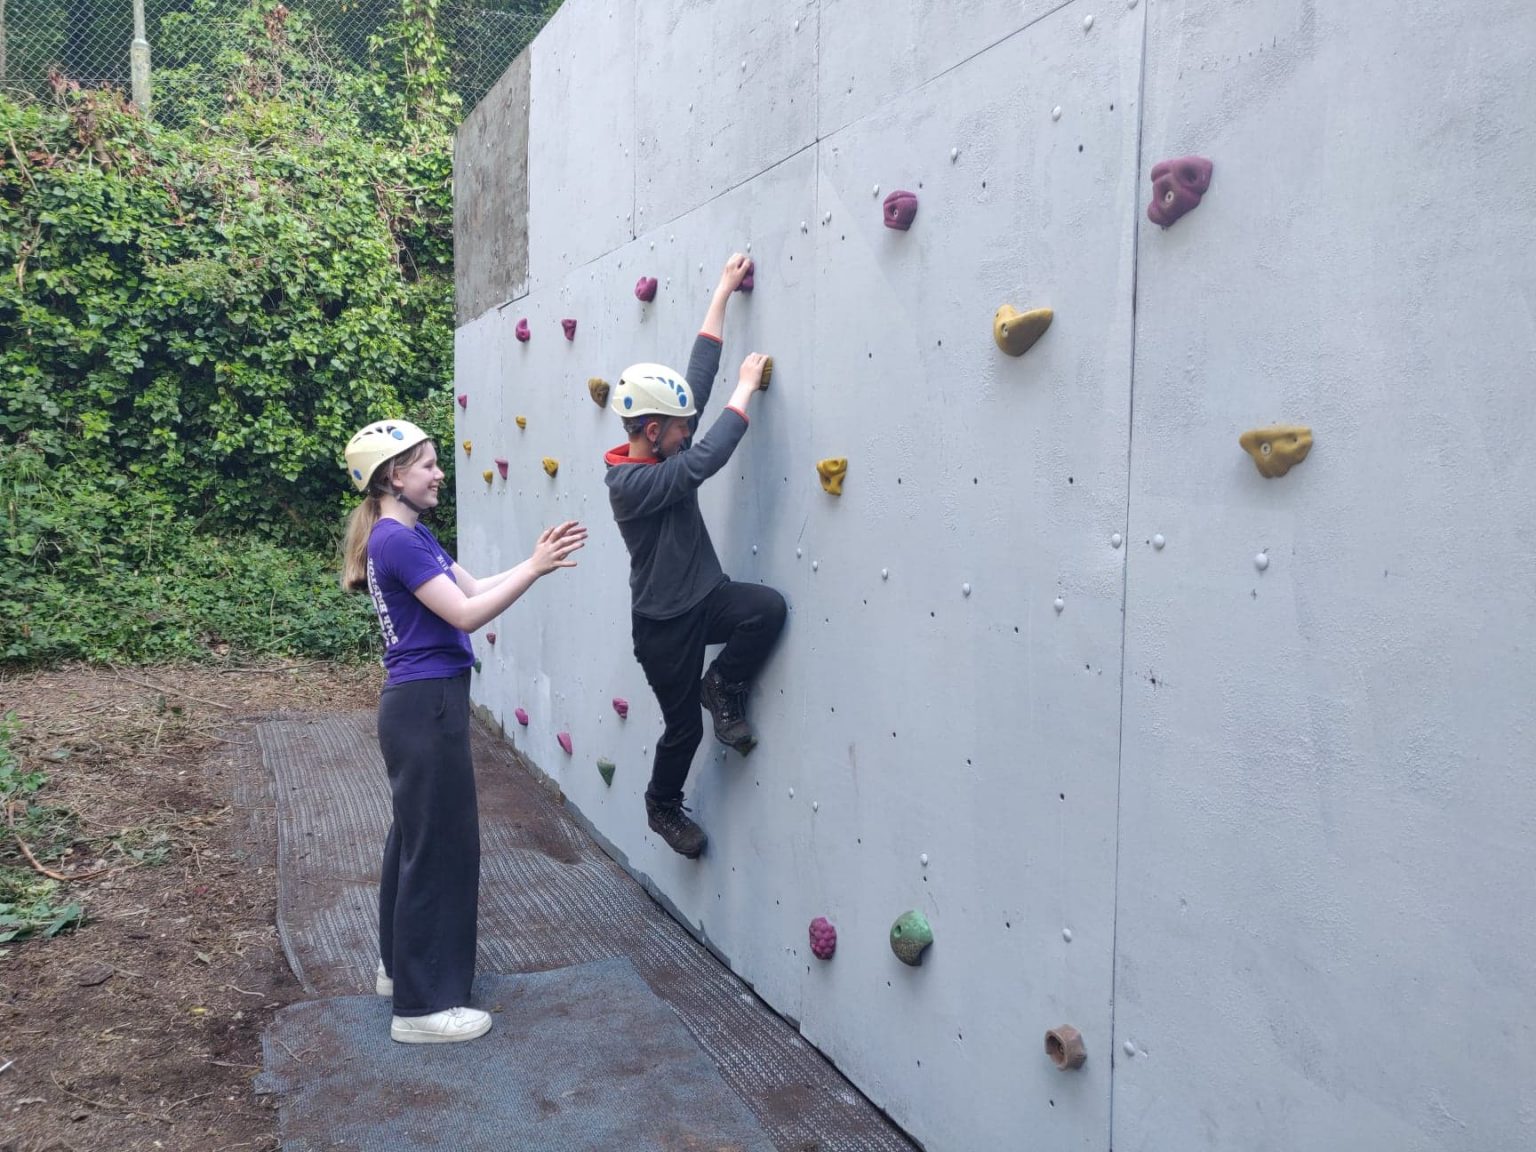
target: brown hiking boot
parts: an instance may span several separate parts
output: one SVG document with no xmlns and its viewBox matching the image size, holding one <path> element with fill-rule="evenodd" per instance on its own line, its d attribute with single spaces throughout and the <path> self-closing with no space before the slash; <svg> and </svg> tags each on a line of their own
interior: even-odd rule
<svg viewBox="0 0 1536 1152">
<path fill-rule="evenodd" d="M 701 705 L 712 714 L 716 739 L 745 756 L 755 747 L 756 739 L 746 718 L 747 684 L 725 681 L 712 664 L 701 684 Z"/>
<path fill-rule="evenodd" d="M 649 828 L 655 832 L 676 852 L 690 859 L 698 858 L 707 843 L 707 836 L 701 827 L 685 814 L 689 811 L 684 805 L 681 796 L 671 800 L 657 800 L 648 795 L 645 798 Z"/>
</svg>

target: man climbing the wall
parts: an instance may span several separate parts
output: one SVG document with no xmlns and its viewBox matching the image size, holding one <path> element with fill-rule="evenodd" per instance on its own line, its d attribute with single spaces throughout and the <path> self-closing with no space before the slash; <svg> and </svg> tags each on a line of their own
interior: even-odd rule
<svg viewBox="0 0 1536 1152">
<path fill-rule="evenodd" d="M 726 264 L 693 347 L 685 376 L 659 364 L 637 363 L 624 371 L 613 393 L 610 408 L 621 417 L 628 441 L 605 455 L 611 507 L 631 558 L 632 633 L 635 653 L 660 704 L 666 728 L 657 745 L 646 800 L 649 827 L 679 854 L 696 859 L 708 840 L 683 803 L 683 788 L 703 732 L 700 704 L 711 712 L 716 738 L 745 756 L 757 742 L 745 715 L 748 689 L 778 639 L 786 618 L 785 599 L 773 588 L 731 581 L 722 571 L 700 511 L 698 487 L 725 465 L 748 428 L 748 407 L 753 395 L 764 387 L 765 355 L 750 353 L 742 363 L 737 384 L 725 409 L 696 443 L 692 440 L 718 371 L 726 305 L 752 266 L 745 256 L 734 253 Z M 706 645 L 726 645 L 701 679 Z"/>
</svg>

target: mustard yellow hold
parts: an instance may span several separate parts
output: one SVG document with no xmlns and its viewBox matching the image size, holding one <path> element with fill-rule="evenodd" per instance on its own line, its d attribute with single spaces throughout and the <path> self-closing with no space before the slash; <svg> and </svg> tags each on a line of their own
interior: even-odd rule
<svg viewBox="0 0 1536 1152">
<path fill-rule="evenodd" d="M 526 429 L 527 425 L 527 417 L 519 415 L 515 417 L 515 422 L 520 429 Z"/>
<path fill-rule="evenodd" d="M 818 462 L 816 467 L 823 489 L 831 495 L 842 495 L 842 484 L 846 475 L 848 463 L 846 458 L 827 458 Z"/>
<path fill-rule="evenodd" d="M 610 386 L 608 382 L 600 378 L 593 377 L 589 379 L 587 384 L 590 396 L 599 408 L 607 408 L 610 391 Z"/>
<path fill-rule="evenodd" d="M 1006 303 L 997 308 L 994 318 L 994 339 L 999 348 L 1010 356 L 1020 356 L 1030 349 L 1051 325 L 1054 314 L 1050 308 L 1040 308 L 1020 313 Z"/>
<path fill-rule="evenodd" d="M 767 355 L 764 362 L 760 379 L 759 390 L 766 390 L 770 382 L 773 370 L 773 358 Z"/>
<path fill-rule="evenodd" d="M 1314 442 L 1310 427 L 1281 425 L 1254 429 L 1244 432 L 1239 439 L 1240 446 L 1251 456 L 1259 473 L 1266 478 L 1283 477 L 1290 469 L 1305 460 Z"/>
<path fill-rule="evenodd" d="M 542 462 L 544 470 L 551 477 L 555 477 L 559 467 L 559 462 L 555 458 L 545 457 Z"/>
<path fill-rule="evenodd" d="M 494 474 L 493 470 L 488 469 L 483 472 L 483 478 L 488 485 L 492 482 Z"/>
<path fill-rule="evenodd" d="M 467 457 L 470 455 L 472 450 L 472 440 L 467 439 L 462 442 L 463 450 Z"/>
</svg>

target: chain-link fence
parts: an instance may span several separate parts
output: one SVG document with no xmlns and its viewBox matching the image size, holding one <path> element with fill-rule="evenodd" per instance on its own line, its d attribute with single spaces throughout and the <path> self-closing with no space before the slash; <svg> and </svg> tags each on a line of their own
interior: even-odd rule
<svg viewBox="0 0 1536 1152">
<path fill-rule="evenodd" d="M 44 96 L 53 73 L 85 86 L 130 88 L 130 47 L 135 36 L 134 0 L 0 0 L 0 88 L 13 96 Z M 551 5 L 545 0 L 492 0 L 487 8 L 441 2 L 436 9 L 437 25 L 449 54 L 449 71 L 467 113 L 543 26 Z M 216 56 L 238 41 L 231 33 L 243 0 L 143 0 L 145 35 L 151 52 L 151 90 L 155 71 L 212 68 Z M 290 0 L 288 7 L 307 18 L 315 43 L 336 65 L 364 69 L 379 63 L 368 42 L 401 18 L 399 0 Z"/>
</svg>

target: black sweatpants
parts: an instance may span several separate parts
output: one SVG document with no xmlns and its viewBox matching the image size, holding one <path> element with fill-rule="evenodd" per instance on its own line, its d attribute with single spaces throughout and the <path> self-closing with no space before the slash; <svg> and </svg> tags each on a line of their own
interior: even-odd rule
<svg viewBox="0 0 1536 1152">
<path fill-rule="evenodd" d="M 752 681 L 768 658 L 783 628 L 787 609 L 782 594 L 767 586 L 727 581 L 686 614 L 665 621 L 632 616 L 634 652 L 661 707 L 665 723 L 664 733 L 658 741 L 647 796 L 658 801 L 681 797 L 691 763 L 704 734 L 700 689 L 706 645 L 725 643 L 714 664 L 723 679 L 741 684 Z"/>
<path fill-rule="evenodd" d="M 379 954 L 394 982 L 394 1015 L 405 1017 L 421 1016 L 468 1004 L 475 963 L 480 855 L 477 801 L 469 732 L 469 673 L 450 678 L 410 681 L 382 689 L 377 730 L 392 794 L 393 819 L 384 850 L 380 885 Z"/>
</svg>

